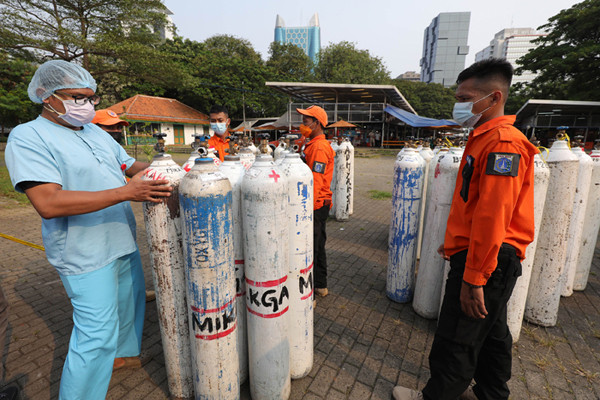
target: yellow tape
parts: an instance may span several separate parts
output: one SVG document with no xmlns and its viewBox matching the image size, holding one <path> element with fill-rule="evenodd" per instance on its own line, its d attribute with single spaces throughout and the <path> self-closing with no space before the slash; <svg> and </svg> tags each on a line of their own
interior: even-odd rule
<svg viewBox="0 0 600 400">
<path fill-rule="evenodd" d="M 45 251 L 45 248 L 42 246 L 37 245 L 33 243 L 28 242 L 14 237 L 0 233 L 0 237 L 1 237 L 14 241 L 18 243 L 32 247 L 39 250 Z"/>
<path fill-rule="evenodd" d="M 545 162 L 543 163 L 547 163 L 546 160 L 549 154 L 549 150 L 545 147 L 541 146 L 537 146 L 538 150 L 540 150 L 540 158 Z M 541 150 L 544 150 L 545 152 L 545 158 L 542 154 L 542 152 Z"/>
<path fill-rule="evenodd" d="M 452 141 L 449 140 L 448 137 L 445 137 L 446 142 L 447 142 L 449 147 L 454 147 L 454 143 L 453 145 Z"/>
</svg>

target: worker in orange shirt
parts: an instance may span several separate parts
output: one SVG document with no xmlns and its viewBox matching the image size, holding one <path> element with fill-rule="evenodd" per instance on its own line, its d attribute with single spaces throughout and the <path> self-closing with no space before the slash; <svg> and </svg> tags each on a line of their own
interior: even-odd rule
<svg viewBox="0 0 600 400">
<path fill-rule="evenodd" d="M 331 205 L 332 195 L 330 187 L 333 174 L 335 154 L 325 136 L 323 130 L 327 126 L 328 118 L 324 109 L 318 106 L 311 106 L 306 109 L 296 109 L 302 116 L 302 125 L 300 125 L 300 131 L 304 137 L 310 140 L 304 149 L 305 161 L 313 172 L 314 192 L 314 212 L 313 216 L 314 236 L 314 281 L 315 293 L 323 297 L 328 296 L 327 279 L 327 262 L 325 249 L 326 239 L 326 223 Z"/>
<path fill-rule="evenodd" d="M 527 245 L 533 240 L 534 232 L 533 194 L 534 156 L 538 151 L 514 125 L 515 117 L 503 115 L 514 68 L 505 59 L 487 59 L 473 64 L 458 75 L 453 116 L 463 127 L 473 127 L 465 149 L 455 187 L 444 243 L 438 251 L 443 258 L 449 259 L 451 268 L 446 283 L 446 288 L 436 332 L 429 357 L 431 377 L 421 392 L 398 386 L 392 391 L 395 400 L 410 399 L 442 400 L 449 399 L 508 399 L 510 393 L 507 384 L 511 376 L 511 354 L 512 338 L 507 325 L 507 304 L 517 279 L 521 274 L 521 265 Z M 473 378 L 476 386 L 469 387 Z"/>
<path fill-rule="evenodd" d="M 209 147 L 213 147 L 222 163 L 226 154 L 225 150 L 229 147 L 229 134 L 228 129 L 230 124 L 230 120 L 228 115 L 228 111 L 225 106 L 213 105 L 209 113 L 210 125 L 211 130 L 213 130 L 214 134 L 208 141 Z"/>
</svg>

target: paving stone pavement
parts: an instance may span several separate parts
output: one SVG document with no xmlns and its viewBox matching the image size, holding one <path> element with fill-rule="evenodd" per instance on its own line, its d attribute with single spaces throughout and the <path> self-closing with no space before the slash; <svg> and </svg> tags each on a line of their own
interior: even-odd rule
<svg viewBox="0 0 600 400">
<path fill-rule="evenodd" d="M 389 399 L 394 385 L 399 384 L 420 389 L 429 378 L 428 357 L 436 322 L 425 320 L 414 313 L 410 304 L 397 304 L 387 299 L 385 293 L 387 246 L 391 201 L 370 198 L 369 190 L 391 191 L 394 158 L 389 156 L 356 158 L 356 184 L 354 214 L 347 222 L 328 221 L 329 297 L 317 299 L 314 327 L 315 343 L 315 360 L 313 369 L 307 377 L 292 382 L 291 399 Z M 21 400 L 57 399 L 58 387 L 72 327 L 72 309 L 57 273 L 48 263 L 42 251 L 0 238 L 0 281 L 10 304 L 8 339 L 3 355 L 5 371 L 0 381 L 16 384 L 22 389 Z M 509 383 L 513 399 L 600 399 L 600 249 L 597 249 L 587 290 L 562 299 L 557 327 L 544 328 L 524 323 L 520 341 L 513 346 L 513 377 Z M 142 352 L 143 368 L 136 370 L 117 371 L 112 375 L 108 399 L 168 399 L 168 391 L 155 303 L 147 303 Z M 0 200 L 0 232 L 41 245 L 40 219 L 30 206 L 20 207 Z M 138 223 L 138 237 L 148 288 L 152 287 L 148 250 L 140 204 L 135 204 L 134 209 Z M 242 389 L 242 398 L 249 399 L 247 383 Z"/>
</svg>

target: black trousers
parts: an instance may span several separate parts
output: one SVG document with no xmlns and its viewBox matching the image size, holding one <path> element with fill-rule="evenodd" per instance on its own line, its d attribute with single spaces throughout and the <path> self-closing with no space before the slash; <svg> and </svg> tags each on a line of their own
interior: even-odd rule
<svg viewBox="0 0 600 400">
<path fill-rule="evenodd" d="M 321 208 L 314 210 L 313 222 L 314 228 L 314 278 L 314 284 L 315 288 L 327 288 L 327 259 L 325 250 L 325 246 L 327 237 L 326 232 L 326 222 L 329 214 L 330 204 L 329 204 L 321 207 Z"/>
<path fill-rule="evenodd" d="M 460 305 L 460 294 L 467 253 L 467 249 L 450 257 L 451 268 L 446 284 L 446 288 L 437 328 L 429 358 L 431 377 L 423 390 L 425 400 L 454 400 L 467 389 L 472 379 L 477 383 L 473 389 L 479 400 L 501 400 L 508 399 L 510 393 L 507 384 L 511 376 L 512 352 L 512 338 L 507 325 L 507 304 L 517 279 L 521 274 L 521 264 L 513 246 L 503 244 L 499 252 L 497 267 L 484 287 L 484 299 L 488 315 L 483 319 L 472 319 L 463 314 Z"/>
</svg>

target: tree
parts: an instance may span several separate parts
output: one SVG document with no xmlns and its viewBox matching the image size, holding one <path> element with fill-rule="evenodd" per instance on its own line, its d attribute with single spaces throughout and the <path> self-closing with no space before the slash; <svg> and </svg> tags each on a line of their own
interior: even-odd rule
<svg viewBox="0 0 600 400">
<path fill-rule="evenodd" d="M 600 98 L 598 91 L 600 87 L 600 32 L 597 25 L 600 20 L 600 0 L 586 0 L 564 10 L 550 18 L 547 24 L 543 25 L 538 29 L 547 31 L 548 35 L 535 40 L 538 46 L 516 61 L 519 66 L 517 73 L 525 71 L 531 71 L 539 74 L 524 91 L 529 95 L 536 97 L 551 99 L 596 100 Z"/>
<path fill-rule="evenodd" d="M 389 72 L 380 58 L 371 56 L 368 50 L 361 50 L 357 49 L 355 43 L 343 41 L 336 44 L 330 44 L 321 50 L 315 72 L 318 81 L 332 83 L 365 84 L 383 84 L 388 83 L 390 79 Z"/>
<path fill-rule="evenodd" d="M 94 76 L 106 94 L 118 97 L 115 92 L 129 80 L 156 82 L 169 81 L 175 85 L 183 78 L 173 63 L 158 50 L 162 39 L 154 28 L 166 24 L 165 7 L 160 0 L 1 0 L 0 5 L 0 18 L 3 22 L 0 28 L 0 48 L 15 56 L 40 63 L 48 59 L 61 59 L 71 62 L 78 62 Z"/>
<path fill-rule="evenodd" d="M 313 70 L 314 66 L 312 61 L 300 47 L 290 43 L 283 44 L 278 42 L 272 42 L 269 49 L 269 58 L 266 63 L 267 67 L 270 68 L 270 79 L 278 81 L 303 82 L 309 82 L 314 80 Z"/>
<path fill-rule="evenodd" d="M 399 90 L 419 115 L 431 118 L 442 119 L 447 119 L 452 118 L 452 111 L 455 101 L 454 94 L 454 90 L 450 88 L 445 88 L 442 84 L 409 81 L 397 79 L 391 81 Z"/>
<path fill-rule="evenodd" d="M 0 134 L 2 134 L 5 126 L 11 127 L 32 119 L 39 113 L 39 107 L 30 100 L 27 93 L 28 84 L 35 70 L 35 65 L 25 61 L 12 59 L 6 54 L 0 53 Z"/>
</svg>

